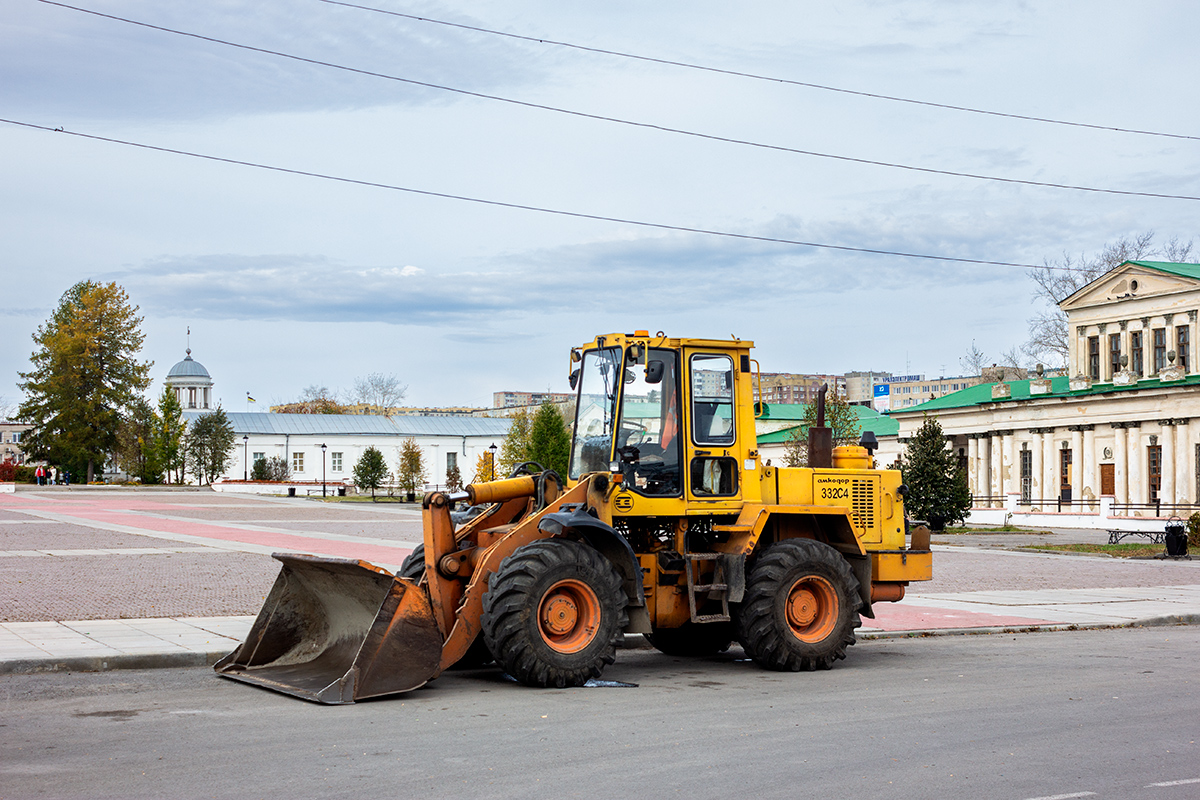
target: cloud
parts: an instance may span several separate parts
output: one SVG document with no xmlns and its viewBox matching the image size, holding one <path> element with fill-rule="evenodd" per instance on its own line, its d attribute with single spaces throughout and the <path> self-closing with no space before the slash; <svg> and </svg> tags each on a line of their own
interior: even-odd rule
<svg viewBox="0 0 1200 800">
<path fill-rule="evenodd" d="M 69 115 L 68 119 L 192 119 L 233 114 L 358 108 L 392 104 L 420 105 L 456 101 L 455 96 L 434 90 L 299 62 L 48 6 L 37 6 L 9 14 L 0 27 L 0 100 L 12 113 Z M 302 14 L 285 0 L 229 1 L 201 4 L 165 4 L 137 0 L 104 10 L 121 17 L 214 38 L 429 83 L 449 85 L 478 91 L 525 84 L 539 72 L 521 44 L 448 28 L 318 3 L 308 4 Z"/>
</svg>

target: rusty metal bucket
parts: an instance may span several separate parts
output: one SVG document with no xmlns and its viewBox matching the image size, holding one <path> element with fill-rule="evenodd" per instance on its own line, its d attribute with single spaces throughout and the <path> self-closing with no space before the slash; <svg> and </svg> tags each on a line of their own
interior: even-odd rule
<svg viewBox="0 0 1200 800">
<path fill-rule="evenodd" d="M 438 675 L 443 640 L 426 590 L 410 580 L 397 578 L 387 571 L 364 561 L 278 553 L 272 556 L 284 564 L 244 643 L 213 666 L 217 674 L 306 699 L 329 704 L 351 703 L 359 699 L 415 689 Z"/>
</svg>

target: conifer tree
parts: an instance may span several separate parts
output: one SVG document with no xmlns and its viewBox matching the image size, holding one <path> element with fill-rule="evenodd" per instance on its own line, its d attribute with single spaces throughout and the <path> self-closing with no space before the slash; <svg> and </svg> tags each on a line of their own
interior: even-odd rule
<svg viewBox="0 0 1200 800">
<path fill-rule="evenodd" d="M 175 483 L 181 483 L 186 460 L 185 451 L 183 444 L 187 426 L 182 417 L 182 408 L 174 392 L 169 387 L 165 387 L 158 400 L 157 427 L 155 438 L 155 444 L 158 450 L 158 460 L 166 475 L 167 482 L 171 483 L 171 473 L 175 472 Z"/>
<path fill-rule="evenodd" d="M 908 443 L 901 467 L 902 479 L 909 489 L 904 503 L 909 518 L 927 520 L 933 530 L 942 530 L 947 523 L 962 522 L 971 505 L 971 499 L 964 470 L 959 466 L 952 450 L 948 448 L 943 431 L 936 418 L 927 416 L 923 424 Z"/>
<path fill-rule="evenodd" d="M 32 335 L 38 348 L 31 356 L 32 370 L 19 374 L 26 397 L 19 410 L 18 417 L 33 424 L 23 444 L 29 459 L 44 459 L 67 467 L 73 475 L 85 474 L 89 483 L 115 447 L 121 414 L 148 385 L 151 362 L 139 362 L 136 357 L 144 341 L 136 306 L 130 305 L 127 294 L 118 284 L 82 281 L 64 293 L 50 319 Z"/>
</svg>

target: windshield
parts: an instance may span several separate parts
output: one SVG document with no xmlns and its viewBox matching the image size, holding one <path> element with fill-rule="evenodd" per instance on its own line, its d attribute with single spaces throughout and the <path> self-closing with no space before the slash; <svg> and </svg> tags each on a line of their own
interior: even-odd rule
<svg viewBox="0 0 1200 800">
<path fill-rule="evenodd" d="M 572 480 L 590 472 L 607 471 L 612 454 L 612 438 L 622 354 L 618 347 L 587 351 L 583 358 L 580 376 L 580 387 L 576 413 L 574 438 L 569 473 Z"/>
<path fill-rule="evenodd" d="M 633 365 L 626 370 L 620 421 L 618 426 L 616 454 L 622 465 L 625 485 L 640 494 L 665 496 L 679 494 L 681 485 L 677 354 L 669 349 L 650 349 L 646 366 Z"/>
</svg>

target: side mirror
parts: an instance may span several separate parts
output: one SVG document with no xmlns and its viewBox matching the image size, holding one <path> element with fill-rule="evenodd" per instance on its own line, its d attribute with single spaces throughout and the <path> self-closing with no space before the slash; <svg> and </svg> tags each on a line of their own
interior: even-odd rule
<svg viewBox="0 0 1200 800">
<path fill-rule="evenodd" d="M 651 360 L 647 365 L 645 371 L 645 382 L 648 384 L 657 384 L 661 382 L 663 378 L 665 366 L 663 360 Z"/>
<path fill-rule="evenodd" d="M 580 370 L 576 367 L 571 373 L 569 377 L 569 383 L 572 390 L 576 389 L 579 381 Z"/>
</svg>

